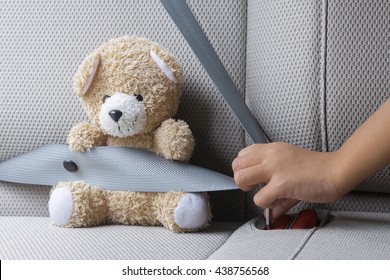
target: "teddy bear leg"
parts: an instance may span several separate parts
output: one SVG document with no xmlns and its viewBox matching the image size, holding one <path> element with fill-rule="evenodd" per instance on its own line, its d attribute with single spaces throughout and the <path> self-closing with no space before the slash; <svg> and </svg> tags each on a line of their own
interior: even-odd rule
<svg viewBox="0 0 390 280">
<path fill-rule="evenodd" d="M 155 193 L 142 193 L 138 192 L 118 191 L 108 191 L 106 197 L 109 210 L 109 219 L 111 223 L 123 224 L 130 225 L 152 225 L 156 226 L 161 224 L 156 217 L 154 205 L 155 198 L 157 194 Z"/>
<path fill-rule="evenodd" d="M 209 222 L 211 219 L 211 214 L 209 201 L 206 193 L 161 193 L 158 202 L 159 206 L 157 209 L 158 216 L 162 224 L 169 229 L 176 232 L 189 232 L 198 230 L 207 227 Z"/>
<path fill-rule="evenodd" d="M 108 209 L 104 191 L 91 186 L 82 182 L 61 182 L 52 189 L 49 201 L 49 209 L 50 217 L 53 223 L 59 226 L 70 227 L 85 227 L 103 224 L 107 221 L 108 215 Z"/>
</svg>

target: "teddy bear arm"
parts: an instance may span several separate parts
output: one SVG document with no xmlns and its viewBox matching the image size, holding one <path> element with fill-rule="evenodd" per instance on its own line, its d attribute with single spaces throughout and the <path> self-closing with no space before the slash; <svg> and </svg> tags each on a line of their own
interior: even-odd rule
<svg viewBox="0 0 390 280">
<path fill-rule="evenodd" d="M 188 162 L 193 152 L 195 145 L 194 138 L 190 129 L 187 123 L 181 120 L 176 121 L 172 119 L 167 119 L 169 120 L 164 121 L 160 127 L 156 130 L 154 138 L 154 149 L 157 154 L 171 160 L 175 160 L 183 162 Z"/>
<path fill-rule="evenodd" d="M 96 126 L 90 123 L 86 122 L 82 122 L 74 126 L 69 132 L 67 141 L 71 150 L 79 152 L 84 152 L 98 146 L 102 146 L 106 144 L 106 137 L 100 129 Z"/>
</svg>

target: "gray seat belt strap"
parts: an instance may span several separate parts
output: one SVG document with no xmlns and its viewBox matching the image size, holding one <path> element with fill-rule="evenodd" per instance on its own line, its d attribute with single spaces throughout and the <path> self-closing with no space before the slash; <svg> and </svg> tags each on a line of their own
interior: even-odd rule
<svg viewBox="0 0 390 280">
<path fill-rule="evenodd" d="M 234 182 L 233 178 L 220 173 L 193 165 L 169 160 L 150 152 L 144 150 L 131 148 L 103 146 L 84 153 L 72 152 L 67 145 L 53 144 L 47 144 L 29 152 L 0 163 L 0 180 L 11 182 L 41 185 L 54 185 L 61 181 L 83 181 L 100 188 L 112 190 L 150 192 L 166 192 L 170 191 L 203 192 L 238 189 Z"/>
<path fill-rule="evenodd" d="M 170 16 L 196 55 L 206 71 L 217 87 L 249 136 L 256 143 L 267 143 L 268 139 L 262 129 L 253 116 L 232 80 L 196 19 L 192 13 L 185 0 L 160 0 Z M 266 225 L 268 229 L 270 225 L 270 209 L 265 209 Z"/>
<path fill-rule="evenodd" d="M 219 90 L 247 133 L 255 143 L 268 143 L 267 137 L 253 116 L 228 73 L 199 24 L 192 13 L 185 0 L 160 0 L 170 16 L 173 20 L 200 61 L 204 68 Z"/>
</svg>

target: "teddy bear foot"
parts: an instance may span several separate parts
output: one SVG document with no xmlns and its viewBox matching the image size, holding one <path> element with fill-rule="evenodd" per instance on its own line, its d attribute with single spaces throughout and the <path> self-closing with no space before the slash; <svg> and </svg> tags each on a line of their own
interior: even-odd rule
<svg viewBox="0 0 390 280">
<path fill-rule="evenodd" d="M 100 225 L 106 223 L 108 219 L 109 213 L 106 197 L 105 198 L 106 192 L 82 182 L 61 182 L 52 190 L 49 202 L 49 211 L 52 222 L 58 226 L 73 227 L 88 227 Z"/>
<path fill-rule="evenodd" d="M 72 194 L 70 190 L 65 187 L 57 188 L 52 191 L 49 202 L 49 212 L 52 222 L 56 225 L 60 226 L 64 226 L 68 225 L 70 220 L 73 213 L 73 203 Z"/>
<path fill-rule="evenodd" d="M 211 217 L 209 206 L 207 202 L 206 195 L 202 193 L 188 193 L 182 198 L 174 211 L 174 220 L 177 225 L 182 229 L 186 231 L 194 230 L 206 227 Z"/>
</svg>

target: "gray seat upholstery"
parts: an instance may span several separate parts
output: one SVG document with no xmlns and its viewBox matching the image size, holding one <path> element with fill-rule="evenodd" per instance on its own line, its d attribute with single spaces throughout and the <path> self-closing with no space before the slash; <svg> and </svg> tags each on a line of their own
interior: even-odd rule
<svg viewBox="0 0 390 280">
<path fill-rule="evenodd" d="M 190 6 L 253 113 L 272 141 L 284 141 L 319 151 L 334 151 L 390 95 L 389 26 L 390 3 L 386 0 L 350 0 L 346 1 L 324 0 L 287 1 L 257 0 L 199 1 L 189 0 Z M 195 136 L 197 144 L 192 163 L 231 175 L 231 162 L 241 148 L 251 144 L 232 113 L 184 40 L 157 0 L 107 1 L 40 0 L 32 2 L 27 0 L 0 1 L 0 162 L 46 143 L 65 143 L 68 130 L 76 123 L 86 118 L 77 99 L 72 93 L 72 76 L 85 55 L 109 39 L 123 35 L 138 35 L 157 41 L 177 56 L 183 65 L 185 74 L 184 92 L 178 115 L 188 122 Z M 77 229 L 64 229 L 51 226 L 48 217 L 47 204 L 50 188 L 0 182 L 0 259 L 273 259 L 365 259 L 389 258 L 388 242 L 390 234 L 390 169 L 386 168 L 359 186 L 358 191 L 335 203 L 322 205 L 301 203 L 293 211 L 308 207 L 330 209 L 332 217 L 327 225 L 311 230 L 262 231 L 254 227 L 262 210 L 252 204 L 252 194 L 238 191 L 211 193 L 214 218 L 210 228 L 200 233 L 176 235 L 162 228 L 113 226 Z"/>
<path fill-rule="evenodd" d="M 209 258 L 215 260 L 243 259 L 247 260 L 260 259 L 270 259 L 305 260 L 318 259 L 323 260 L 356 259 L 360 260 L 365 259 L 372 259 L 377 260 L 381 259 L 388 260 L 390 257 L 390 239 L 389 235 L 390 219 L 389 213 L 351 212 L 331 212 L 330 221 L 324 225 L 313 229 L 293 230 L 263 230 L 255 227 L 255 220 L 249 221 L 232 234 L 222 247 L 213 253 Z M 245 251 L 241 250 L 244 246 Z"/>
<path fill-rule="evenodd" d="M 149 227 L 110 225 L 85 229 L 81 228 L 68 229 L 53 226 L 47 217 L 0 217 L 0 259 L 39 259 L 43 260 L 72 259 L 114 259 L 118 260 L 133 259 L 145 259 L 149 260 L 162 259 L 205 259 L 225 243 L 227 239 L 241 224 L 236 222 L 225 222 L 215 223 L 208 229 L 198 233 L 180 234 L 173 233 L 162 227 Z"/>
</svg>

